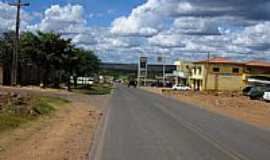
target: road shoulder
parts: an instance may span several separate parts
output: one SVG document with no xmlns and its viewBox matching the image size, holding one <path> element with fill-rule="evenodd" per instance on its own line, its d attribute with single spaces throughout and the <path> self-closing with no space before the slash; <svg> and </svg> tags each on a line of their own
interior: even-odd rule
<svg viewBox="0 0 270 160">
<path fill-rule="evenodd" d="M 145 91 L 169 97 L 174 99 L 200 108 L 208 111 L 220 114 L 224 116 L 239 120 L 257 127 L 265 129 L 270 129 L 270 103 L 265 103 L 267 102 L 249 100 L 247 97 L 239 96 L 227 96 L 209 95 L 181 92 L 176 93 L 174 92 L 162 92 L 161 89 L 155 88 L 141 88 Z"/>
<path fill-rule="evenodd" d="M 61 95 L 72 101 L 72 103 L 66 107 L 62 107 L 52 115 L 47 117 L 43 117 L 38 120 L 19 127 L 11 131 L 3 133 L 0 140 L 1 151 L 0 152 L 0 159 L 6 159 L 10 160 L 25 159 L 56 160 L 71 159 L 84 160 L 89 158 L 89 152 L 92 142 L 96 127 L 98 126 L 98 123 L 103 115 L 103 106 L 106 100 L 110 96 L 87 96 L 71 94 L 66 95 Z"/>
</svg>

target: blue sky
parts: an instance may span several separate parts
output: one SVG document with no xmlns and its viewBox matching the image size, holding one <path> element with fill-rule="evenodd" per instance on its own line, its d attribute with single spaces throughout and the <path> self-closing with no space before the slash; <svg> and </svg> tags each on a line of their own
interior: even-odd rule
<svg viewBox="0 0 270 160">
<path fill-rule="evenodd" d="M 89 26 L 109 26 L 114 19 L 120 16 L 126 16 L 130 13 L 132 9 L 141 4 L 143 4 L 144 0 L 124 0 L 126 1 L 120 0 L 27 0 L 29 1 L 23 0 L 26 2 L 30 2 L 32 7 L 28 7 L 27 10 L 37 12 L 43 12 L 52 5 L 59 5 L 64 6 L 68 4 L 75 5 L 79 4 L 83 6 L 85 10 L 85 15 L 87 19 L 88 17 L 88 22 Z M 13 2 L 11 0 L 7 0 L 5 1 L 9 1 Z"/>
<path fill-rule="evenodd" d="M 209 51 L 212 56 L 222 56 L 244 61 L 256 59 L 259 60 L 270 60 L 270 0 L 205 0 L 201 1 L 195 0 L 80 0 L 29 0 L 32 6 L 22 9 L 22 25 L 21 30 L 35 32 L 37 29 L 45 32 L 54 31 L 52 32 L 62 33 L 64 38 L 73 38 L 72 42 L 79 47 L 96 51 L 96 54 L 104 61 L 123 63 L 135 63 L 141 55 L 150 57 L 152 63 L 155 63 L 156 58 L 162 54 L 166 55 L 171 63 L 176 59 L 195 60 L 206 58 Z M 11 2 L 15 0 L 0 1 L 0 33 L 14 29 L 16 11 L 14 7 L 8 6 L 6 2 Z"/>
</svg>

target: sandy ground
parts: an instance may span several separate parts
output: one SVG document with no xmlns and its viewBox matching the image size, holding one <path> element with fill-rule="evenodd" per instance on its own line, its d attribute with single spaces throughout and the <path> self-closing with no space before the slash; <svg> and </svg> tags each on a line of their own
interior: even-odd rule
<svg viewBox="0 0 270 160">
<path fill-rule="evenodd" d="M 199 107 L 227 116 L 240 120 L 244 121 L 255 126 L 265 128 L 270 128 L 270 103 L 265 102 L 257 100 L 250 100 L 246 97 L 242 96 L 239 94 L 222 94 L 218 95 L 214 94 L 196 93 L 192 92 L 179 92 L 175 91 L 165 92 L 161 93 L 161 90 L 157 88 L 144 88 L 145 90 L 153 92 L 158 94 L 162 94 L 168 96 L 173 97 L 178 100 L 188 103 L 194 104 Z"/>
<path fill-rule="evenodd" d="M 35 122 L 29 123 L 14 130 L 3 133 L 0 136 L 0 160 L 84 160 L 88 159 L 90 148 L 95 130 L 99 120 L 103 117 L 102 113 L 107 99 L 109 99 L 109 96 L 94 96 L 76 95 L 63 92 L 60 96 L 66 97 L 68 99 L 72 100 L 72 104 L 62 107 L 49 117 L 44 117 Z M 57 94 L 54 91 L 50 91 L 45 94 Z M 40 91 L 35 90 L 35 95 Z M 43 90 L 41 94 L 44 94 Z"/>
</svg>

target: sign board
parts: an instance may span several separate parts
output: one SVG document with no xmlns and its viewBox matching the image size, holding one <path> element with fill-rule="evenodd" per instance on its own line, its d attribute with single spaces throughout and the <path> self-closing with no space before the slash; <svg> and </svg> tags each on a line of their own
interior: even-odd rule
<svg viewBox="0 0 270 160">
<path fill-rule="evenodd" d="M 140 68 L 142 69 L 146 69 L 147 67 L 147 57 L 140 57 Z"/>
</svg>

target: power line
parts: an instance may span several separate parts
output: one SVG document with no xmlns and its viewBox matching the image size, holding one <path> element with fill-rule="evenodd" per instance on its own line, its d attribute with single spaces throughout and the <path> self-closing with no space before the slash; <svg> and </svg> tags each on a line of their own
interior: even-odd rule
<svg viewBox="0 0 270 160">
<path fill-rule="evenodd" d="M 14 6 L 17 7 L 16 22 L 16 36 L 14 41 L 13 54 L 12 65 L 11 82 L 13 86 L 17 85 L 17 71 L 18 61 L 17 63 L 18 59 L 17 57 L 18 55 L 19 45 L 20 29 L 20 12 L 21 8 L 25 6 L 29 6 L 31 4 L 27 3 L 22 3 L 21 0 L 17 0 L 17 2 L 15 3 L 9 3 L 10 6 Z"/>
</svg>

